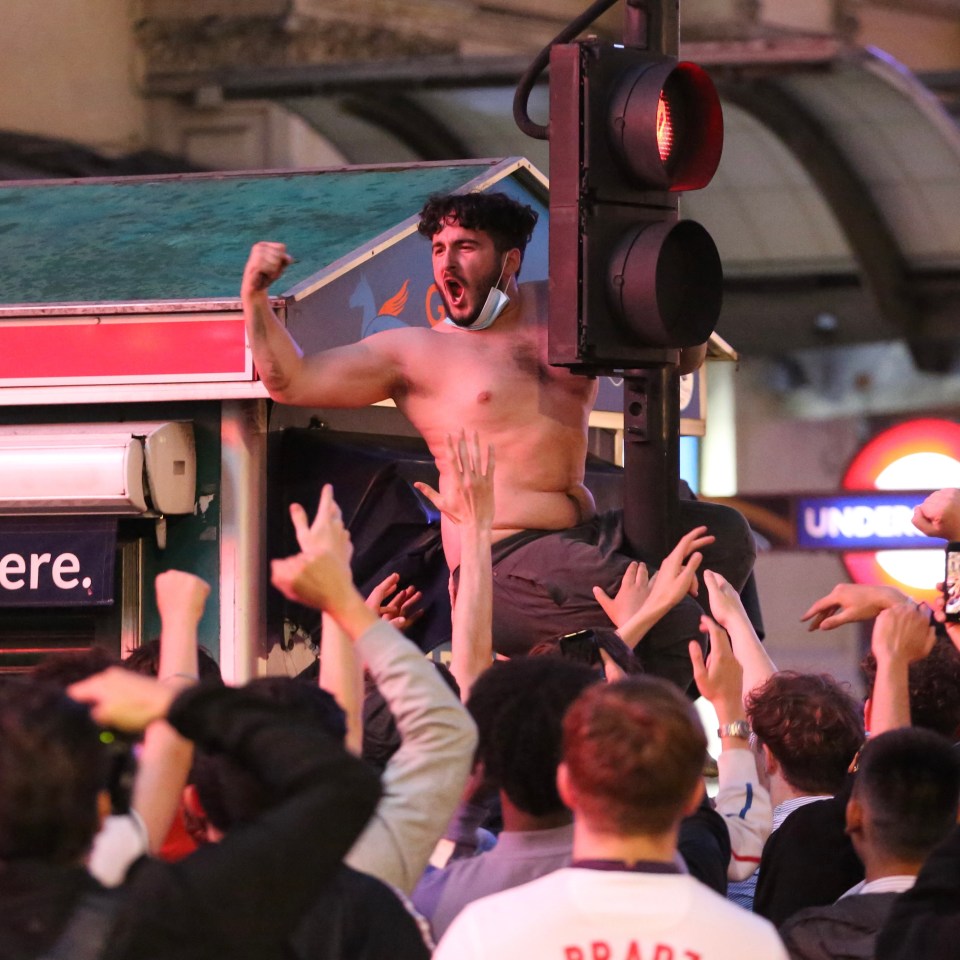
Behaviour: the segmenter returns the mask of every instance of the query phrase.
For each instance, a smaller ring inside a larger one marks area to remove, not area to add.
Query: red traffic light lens
[[[670,159],[674,143],[673,121],[670,103],[661,90],[658,102],[657,115],[657,124],[656,129],[658,150],[662,163],[666,166]]]
[[[665,59],[639,64],[624,72],[611,99],[608,126],[612,147],[622,166],[637,182],[639,188],[680,191],[702,188],[708,184],[716,171],[722,151],[723,133],[722,109],[715,87],[706,72],[696,64]]]

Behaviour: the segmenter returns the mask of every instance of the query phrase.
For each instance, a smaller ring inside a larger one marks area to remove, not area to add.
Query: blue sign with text
[[[0,607],[107,605],[113,603],[117,523],[115,518],[72,518],[7,517],[0,519]]]
[[[914,508],[925,500],[926,493],[891,493],[857,494],[802,498],[797,500],[797,546],[808,549],[840,549],[868,551],[903,548],[921,549],[942,546],[943,541],[927,537],[913,526],[912,519]]]

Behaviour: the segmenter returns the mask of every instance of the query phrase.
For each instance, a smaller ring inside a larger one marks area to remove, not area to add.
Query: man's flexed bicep
[[[241,292],[248,338],[258,373],[272,398],[283,403],[302,406],[352,407],[364,406],[390,397],[399,378],[399,368],[391,338],[380,335],[306,357],[271,307],[268,290],[293,260],[283,244],[263,241],[253,246],[244,271]]]

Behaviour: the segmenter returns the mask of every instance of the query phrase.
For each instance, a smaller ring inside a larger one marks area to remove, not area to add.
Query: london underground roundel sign
[[[944,487],[960,487],[960,425],[951,421],[930,418],[905,422],[882,432],[869,441],[854,458],[843,477],[843,489],[860,491],[935,490]],[[917,598],[932,599],[935,595],[935,584],[943,578],[943,549],[922,548],[919,540],[917,549],[844,552],[843,561],[853,582],[892,585]]]

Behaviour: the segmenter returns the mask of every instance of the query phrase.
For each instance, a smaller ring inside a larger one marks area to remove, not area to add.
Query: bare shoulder
[[[520,285],[521,303],[525,322],[546,328],[548,322],[549,310],[549,284],[547,280],[539,280],[524,283]]]
[[[390,357],[396,361],[402,361],[421,350],[432,336],[433,331],[425,327],[398,327],[376,332],[356,342],[365,347],[372,353]]]

